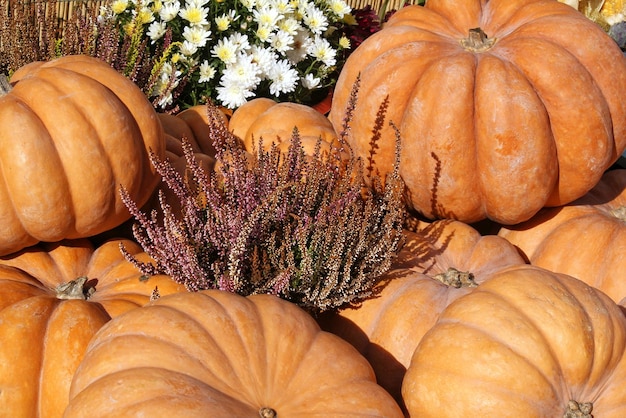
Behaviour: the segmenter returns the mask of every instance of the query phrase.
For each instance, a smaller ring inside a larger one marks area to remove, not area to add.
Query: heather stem
[[[9,82],[9,81],[8,77],[4,74],[0,74],[0,97],[1,97],[7,94],[11,91],[12,87]]]

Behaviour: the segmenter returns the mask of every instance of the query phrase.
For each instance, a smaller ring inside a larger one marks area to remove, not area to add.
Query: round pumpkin
[[[229,123],[229,130],[236,136],[242,140],[247,151],[251,153],[258,144],[259,139],[263,139],[264,146],[267,150],[275,142],[282,151],[287,151],[290,144],[294,128],[297,128],[306,154],[313,155],[317,141],[321,138],[323,147],[340,146],[334,127],[326,116],[309,106],[290,102],[282,102],[278,103],[268,98],[257,98],[247,102],[234,111]]]
[[[560,206],[581,197],[597,183],[604,172],[626,148],[626,59],[617,45],[600,27],[569,6],[552,0],[429,0],[425,6],[407,6],[394,13],[382,30],[369,37],[350,55],[338,79],[329,117],[336,129],[342,126],[354,82],[360,77],[360,87],[348,141],[357,156],[367,157],[371,150],[371,130],[375,122],[379,105],[388,99],[386,118],[374,156],[374,163],[382,175],[390,171],[394,161],[395,133],[386,121],[395,122],[402,136],[401,175],[407,187],[407,205],[427,218],[454,218],[470,223],[486,219],[509,225],[528,220],[544,206]]]
[[[415,351],[403,382],[402,394],[410,416],[439,418],[469,416],[543,418],[547,417],[618,418],[626,416],[626,319],[617,304],[601,292],[570,276],[552,272],[535,266],[525,265],[505,269],[470,293],[456,300],[441,313],[437,322],[422,339]]]
[[[119,245],[123,244],[128,251],[146,263],[150,259],[135,242],[124,240],[110,240],[95,249],[87,239],[51,243],[43,243],[0,258],[0,361],[0,408],[5,416],[60,418],[68,402],[70,383],[89,342],[98,329],[112,318],[147,303],[153,295],[185,291],[184,286],[176,284],[169,276],[145,277],[121,255]]]
[[[4,231],[0,240],[0,255],[8,254],[39,242],[89,237],[114,228],[131,217],[118,193],[121,184],[140,205],[147,201],[159,179],[149,160],[148,150],[163,156],[165,145],[163,129],[150,102],[136,85],[102,61],[88,56],[66,56],[47,62],[33,62],[18,69],[11,77],[11,89],[0,93],[0,166],[2,173],[0,184],[0,222]]]
[[[626,278],[621,272],[626,271],[626,169],[617,169],[606,172],[598,184],[583,197],[570,204],[557,208],[544,209],[528,221],[512,226],[502,227],[497,233],[518,247],[531,264],[573,276],[603,291],[617,303],[626,297]]]
[[[374,368],[378,382],[402,404],[401,389],[402,381],[414,350],[425,333],[430,329],[446,306],[458,298],[472,291],[498,271],[508,266],[525,263],[513,245],[501,238],[493,235],[483,236],[472,227],[459,221],[441,220],[429,224],[421,223],[417,232],[405,231],[405,243],[388,272],[381,276],[372,298],[364,300],[356,306],[322,314],[318,319],[322,329],[335,333],[352,344],[367,358]]]
[[[165,296],[142,308],[113,319],[100,330],[91,342],[86,354],[73,379],[69,404],[63,418],[165,416],[187,417],[347,417],[403,417],[398,405],[375,381],[374,373],[365,359],[350,345],[334,335],[321,331],[314,319],[296,305],[271,295],[257,295],[246,297],[219,290],[205,291]]]

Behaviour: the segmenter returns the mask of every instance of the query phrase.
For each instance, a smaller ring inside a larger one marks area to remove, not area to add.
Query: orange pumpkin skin
[[[336,129],[342,124],[351,88],[360,73],[359,97],[348,140],[358,157],[369,155],[371,131],[379,104],[388,96],[387,120],[397,125],[403,138],[401,172],[409,193],[408,205],[428,218],[450,217],[472,223],[488,218],[502,224],[514,224],[527,220],[545,206],[559,206],[575,200],[590,190],[626,147],[626,60],[614,41],[600,28],[575,9],[553,0],[473,0],[460,2],[451,0],[429,0],[426,5],[405,7],[394,14],[384,28],[361,44],[348,59],[338,80],[329,117]],[[374,162],[382,173],[390,171],[394,156],[394,132],[385,122]],[[470,29],[480,27],[488,37],[484,43],[470,41]]]
[[[626,271],[626,169],[608,170],[597,185],[584,196],[572,203],[559,208],[544,209],[528,221],[514,226],[503,227],[498,231],[498,235],[505,238],[518,247],[531,263],[544,268],[573,276],[601,290],[617,302],[626,297],[626,278],[621,272]]]
[[[626,317],[615,303],[603,293],[572,277],[527,265],[505,269],[472,292],[449,305],[416,348],[403,383],[402,391],[410,416],[443,418],[466,416],[495,417],[524,417],[535,418],[573,416],[616,418],[626,416]],[[569,402],[592,403],[592,415],[565,415]]]
[[[148,149],[162,156],[165,147],[163,130],[153,107],[138,87],[105,63],[95,58],[84,56],[66,56],[47,62],[33,62],[17,70],[11,78],[12,89],[0,97],[0,163],[3,175],[0,188],[0,223],[4,226],[0,242],[0,255],[5,255],[42,241],[53,242],[61,240],[88,237],[112,229],[131,217],[121,199],[119,192],[120,185],[126,187],[132,197],[141,204],[147,201],[158,181],[158,177],[148,158]]]
[[[311,107],[306,105],[288,102],[277,103],[267,98],[256,98],[239,107],[234,111],[229,123],[229,130],[236,136],[242,140],[247,151],[251,153],[258,144],[259,139],[263,137],[264,147],[268,149],[275,142],[281,150],[286,152],[289,146],[294,127],[298,129],[305,152],[309,155],[313,154],[317,141],[321,137],[323,146],[327,148],[331,146],[339,147],[339,142],[334,128],[327,117]]]
[[[479,286],[498,271],[508,266],[525,263],[513,245],[496,236],[483,236],[470,226],[458,221],[441,220],[422,225],[417,233],[405,231],[406,242],[389,271],[381,277],[380,287],[375,297],[365,300],[356,307],[343,309],[337,312],[326,313],[318,319],[322,329],[335,333],[355,346],[371,363],[376,373],[378,382],[401,403],[401,387],[403,378],[414,351],[422,337],[433,325],[448,304],[477,288],[468,286],[471,282],[459,283],[457,287],[445,283],[438,277],[454,270],[473,275],[472,282]]]
[[[163,297],[143,308],[135,310],[112,320],[101,329],[91,342],[85,357],[73,379],[69,403],[64,418],[85,417],[128,417],[173,415],[188,417],[254,417],[275,415],[260,415],[261,408],[270,408],[280,417],[362,417],[403,417],[398,405],[375,381],[374,373],[365,359],[349,344],[332,334],[321,331],[315,320],[294,304],[270,295],[257,295],[246,297],[214,289],[195,293],[184,293]]]
[[[0,259],[0,338],[3,343],[0,348],[0,408],[6,416],[60,418],[68,402],[70,383],[89,342],[98,329],[113,317],[147,303],[155,289],[162,295],[184,291],[184,287],[175,283],[167,276],[142,277],[140,272],[120,254],[119,243],[124,243],[129,252],[146,262],[150,259],[135,242],[124,240],[112,240],[94,249],[88,240],[81,239],[51,244],[41,244]],[[78,295],[69,292],[57,293],[57,286],[69,283],[80,277],[87,277],[87,286],[96,289],[88,299],[64,299],[82,295],[83,286],[77,285]]]

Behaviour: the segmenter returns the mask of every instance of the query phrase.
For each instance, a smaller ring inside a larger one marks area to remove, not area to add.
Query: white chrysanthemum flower
[[[321,82],[321,78],[316,77],[311,73],[309,73],[305,75],[306,76],[302,79],[302,83],[304,87],[310,90],[312,90],[318,88]]]
[[[252,11],[255,22],[257,22],[258,26],[275,26],[279,20],[284,17],[279,13],[277,9],[268,7],[264,7],[260,9],[256,9]]]
[[[343,0],[328,0],[329,9],[341,20],[345,15],[350,14],[352,10],[348,4]]]
[[[183,41],[179,49],[180,52],[184,57],[191,56],[197,53],[198,49],[197,45],[187,40]]]
[[[336,50],[334,50],[329,42],[324,38],[320,37],[316,37],[312,44],[308,48],[308,53],[317,60],[320,61],[329,67],[336,65]]]
[[[174,19],[178,14],[180,10],[180,1],[174,1],[172,2],[168,2],[164,4],[159,13],[160,18],[165,22],[168,22]]]
[[[262,42],[270,42],[270,38],[273,33],[273,28],[269,26],[259,26],[256,31],[255,34],[257,39],[258,39]]]
[[[292,48],[286,52],[286,55],[292,63],[298,63],[305,59],[308,54],[308,50],[311,44],[312,44],[312,40],[309,35],[308,31],[303,30],[299,30],[293,39]]]
[[[239,18],[236,14],[235,10],[230,10],[228,14],[225,13],[220,16],[219,16],[214,19],[216,24],[217,29],[220,33],[228,29],[233,21],[234,21]]]
[[[281,61],[275,62],[269,74],[269,79],[271,80],[270,89],[270,93],[277,97],[282,93],[286,93],[293,92],[295,89],[299,78],[298,73],[291,65],[288,60],[279,60]]]
[[[231,64],[235,62],[237,57],[237,46],[232,43],[229,39],[219,39],[217,43],[211,50],[211,55],[219,59],[226,64]]]
[[[290,1],[288,0],[273,0],[271,3],[272,7],[276,9],[279,13],[283,15],[287,15],[292,13],[294,9]]]
[[[248,50],[250,47],[248,36],[239,32],[235,32],[229,36],[229,42],[236,47],[236,53],[242,52]]]
[[[302,26],[298,20],[292,17],[281,20],[278,24],[279,29],[288,33],[294,36],[296,35],[298,31],[302,30]]]
[[[177,70],[175,71],[170,63],[165,63],[161,69],[160,75],[152,91],[152,96],[159,97],[157,105],[163,109],[173,103],[172,91],[177,87],[180,81],[181,72]]]
[[[151,39],[152,43],[161,38],[162,38],[166,31],[166,23],[164,22],[155,21],[150,24],[146,33],[149,38]]]
[[[248,98],[256,96],[254,92],[247,89],[236,83],[226,81],[222,81],[220,85],[216,89],[217,93],[217,99],[226,107],[232,109],[236,108],[246,103]]]
[[[199,83],[203,83],[211,81],[215,76],[216,74],[216,68],[209,64],[208,60],[205,60],[201,63],[199,67],[199,73],[200,77],[198,81]]]
[[[240,0],[241,4],[249,11],[252,11],[256,6],[256,0]]]
[[[265,48],[260,46],[253,45],[248,53],[251,57],[253,62],[257,64],[260,70],[259,76],[262,78],[268,78],[268,75],[274,63],[278,58],[277,54],[270,48]]]
[[[111,4],[111,9],[114,14],[118,15],[124,12],[128,6],[129,2],[128,0],[114,0]]]
[[[303,23],[315,34],[319,35],[328,29],[328,21],[326,17],[322,11],[312,6],[306,8],[303,18]]]
[[[179,16],[187,21],[192,25],[198,25],[203,26],[209,23],[207,19],[208,13],[208,9],[192,4],[188,4],[179,11]]]
[[[256,88],[261,81],[259,75],[261,71],[257,63],[253,61],[253,57],[247,54],[239,54],[236,62],[227,66],[223,72],[222,81],[226,83],[226,81],[238,84],[246,89],[253,90]]]
[[[201,8],[211,1],[212,0],[186,0],[186,3],[188,6],[191,5],[195,7]]]
[[[186,26],[183,31],[183,36],[185,40],[195,45],[196,47],[201,48],[205,46],[210,38],[211,31],[204,29],[202,26],[194,25],[192,26]]]
[[[284,55],[287,51],[291,49],[294,41],[294,37],[288,33],[280,30],[270,35],[268,40],[271,46],[278,52]]]

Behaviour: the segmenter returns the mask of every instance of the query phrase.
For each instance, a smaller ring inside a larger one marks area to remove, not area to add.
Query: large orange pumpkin
[[[416,348],[402,386],[402,394],[411,417],[437,418],[458,417],[510,417],[543,418],[548,417],[621,418],[626,415],[626,318],[618,305],[603,293],[572,277],[525,264],[505,269],[470,293],[449,305]]]
[[[525,263],[513,245],[501,238],[493,235],[483,236],[470,226],[458,221],[441,220],[428,224],[422,223],[417,232],[405,231],[405,244],[388,272],[382,275],[374,297],[363,301],[356,306],[323,314],[318,320],[323,329],[337,334],[355,346],[371,363],[376,373],[379,384],[386,389],[401,403],[401,387],[403,378],[414,351],[424,334],[430,329],[446,306],[458,298],[472,291],[500,270],[508,266]]]
[[[329,117],[336,129],[342,125],[352,85],[360,74],[360,89],[349,140],[357,156],[366,157],[370,151],[371,131],[379,105],[388,97],[387,119],[398,125],[402,138],[401,174],[407,186],[409,206],[429,218],[451,217],[471,223],[487,218],[503,224],[514,224],[527,220],[544,206],[560,206],[581,197],[598,182],[602,174],[626,149],[626,59],[614,41],[597,25],[573,8],[553,0],[429,0],[425,6],[404,7],[393,15],[383,29],[365,40],[349,57],[338,80]],[[390,172],[394,157],[394,130],[384,125],[374,160],[381,173]]]
[[[111,318],[148,303],[154,292],[162,295],[185,291],[184,287],[175,283],[169,276],[144,277],[131,263],[125,260],[118,246],[122,242],[129,252],[146,263],[150,259],[135,242],[124,240],[113,240],[95,248],[85,239],[49,244],[41,244],[0,259],[0,364],[0,410],[3,416],[60,418],[68,402],[71,379],[91,339],[97,330]]]
[[[603,291],[617,303],[626,297],[626,168],[606,172],[598,184],[583,197],[570,204],[557,208],[544,209],[528,221],[520,224],[501,228],[498,234],[517,246],[532,264],[551,270],[571,275]]]
[[[271,417],[402,417],[401,411],[389,394],[376,384],[374,374],[369,364],[352,346],[334,335],[320,330],[314,319],[296,305],[271,295],[257,295],[246,297],[219,290],[207,290],[195,293],[182,293],[163,297],[149,305],[113,319],[101,329],[91,342],[87,352],[73,379],[69,404],[63,418],[165,416],[192,418]]]
[[[163,157],[165,144],[163,130],[152,105],[136,85],[102,61],[88,56],[66,56],[47,62],[34,62],[20,68],[11,77],[11,90],[0,93],[0,166],[2,170],[0,185],[0,254],[8,254],[39,242],[88,237],[109,230],[129,219],[130,215],[120,197],[119,188],[122,184],[140,205],[147,201],[159,179],[149,161],[148,149]]]

